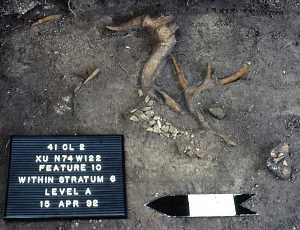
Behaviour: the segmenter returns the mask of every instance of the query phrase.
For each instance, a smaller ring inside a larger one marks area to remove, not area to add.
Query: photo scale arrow
[[[255,194],[189,194],[187,195],[170,195],[161,197],[150,202],[145,205],[146,206],[153,209],[162,214],[172,217],[209,217],[236,216],[253,215],[257,215],[256,212],[240,205],[250,199]]]

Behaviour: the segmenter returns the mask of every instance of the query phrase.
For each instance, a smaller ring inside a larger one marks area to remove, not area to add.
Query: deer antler
[[[212,131],[216,135],[220,137],[229,145],[236,145],[230,138],[225,135],[212,130],[209,124],[205,119],[203,115],[200,111],[195,111],[193,107],[193,97],[198,94],[204,91],[209,90],[219,85],[225,85],[233,82],[238,80],[249,73],[250,69],[250,65],[246,64],[241,68],[237,71],[227,76],[222,79],[217,81],[212,78],[212,68],[211,64],[208,64],[206,77],[204,81],[192,86],[189,86],[187,79],[183,71],[180,66],[177,62],[174,56],[171,56],[172,62],[175,68],[178,81],[180,87],[184,92],[186,103],[189,110],[194,116],[197,120],[202,128]]]
[[[118,26],[107,26],[107,28],[113,31],[126,31],[130,29],[137,28],[144,28],[148,29],[152,32],[154,37],[157,42],[155,45],[149,58],[145,64],[141,76],[141,85],[145,95],[152,88],[155,78],[155,74],[159,67],[163,62],[164,59],[170,54],[176,43],[175,33],[178,28],[178,26],[173,22],[174,20],[173,16],[163,16],[156,18],[152,18],[149,16],[145,16],[143,17],[138,17]]]

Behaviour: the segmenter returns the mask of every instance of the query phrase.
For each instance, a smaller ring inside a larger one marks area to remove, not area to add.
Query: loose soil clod
[[[292,170],[291,165],[291,161],[289,155],[289,147],[287,143],[283,143],[272,149],[272,150],[266,164],[268,169],[277,177],[281,179],[290,179]]]
[[[113,31],[126,31],[135,28],[145,28],[149,30],[154,37],[156,43],[150,56],[148,60],[145,64],[141,76],[141,85],[145,95],[147,94],[152,87],[155,77],[155,75],[160,66],[171,52],[174,47],[176,43],[175,33],[178,27],[174,22],[174,18],[171,16],[163,16],[156,18],[152,18],[149,16],[140,16],[118,26],[107,26],[106,28]]]

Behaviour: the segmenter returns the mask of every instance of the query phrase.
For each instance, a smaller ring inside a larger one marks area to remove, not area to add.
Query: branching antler
[[[113,31],[126,31],[135,28],[145,28],[149,30],[153,34],[154,38],[157,42],[154,47],[151,54],[142,71],[141,78],[141,85],[145,95],[152,87],[153,83],[155,79],[155,74],[159,67],[161,63],[165,63],[163,61],[171,52],[176,43],[175,33],[178,27],[174,22],[174,16],[163,16],[156,18],[152,18],[149,16],[141,16],[133,19],[125,23],[118,26],[107,26],[107,28]]]
[[[205,119],[203,115],[200,111],[196,111],[193,107],[193,100],[194,96],[202,92],[213,88],[219,85],[225,85],[233,82],[238,80],[249,73],[250,65],[246,64],[241,68],[237,71],[227,76],[222,79],[217,81],[212,78],[212,68],[211,64],[208,64],[206,77],[203,82],[198,83],[197,85],[189,86],[187,79],[183,71],[180,66],[177,62],[174,56],[171,56],[172,62],[175,68],[179,86],[184,92],[186,102],[188,109],[195,117],[199,123],[202,128],[212,131],[214,134],[220,137],[229,145],[236,145],[230,138],[211,129],[210,125]]]
[[[107,26],[108,29],[114,31],[127,31],[136,28],[145,28],[150,31],[156,41],[156,43],[149,58],[143,68],[141,76],[141,86],[145,95],[150,94],[150,90],[153,88],[153,84],[155,79],[156,73],[160,66],[170,54],[176,43],[175,33],[178,28],[172,16],[163,16],[155,18],[151,18],[150,16],[141,16],[132,19],[118,26]],[[236,145],[226,135],[220,134],[213,130],[200,111],[194,110],[193,105],[193,100],[194,96],[204,91],[209,90],[219,85],[225,85],[238,80],[249,73],[250,65],[246,64],[237,71],[227,76],[220,80],[214,80],[212,77],[212,68],[211,64],[208,64],[207,71],[207,75],[203,82],[190,86],[184,73],[180,66],[176,61],[175,57],[171,56],[172,61],[176,72],[179,87],[184,91],[185,99],[189,112],[194,115],[202,128],[212,132],[223,139],[228,145]],[[156,90],[163,98],[165,102],[170,108],[176,112],[182,112],[179,104],[166,93],[160,90]]]
[[[189,85],[188,81],[185,76],[185,75],[180,66],[177,62],[174,56],[172,54],[171,57],[173,64],[175,68],[176,73],[178,80],[178,84],[181,89],[185,91],[188,87]]]
[[[241,68],[237,71],[227,76],[226,76],[222,79],[217,81],[212,79],[212,68],[211,64],[208,64],[206,77],[203,82],[198,83],[197,85],[189,86],[187,79],[183,71],[180,66],[177,62],[174,56],[171,56],[172,62],[175,68],[177,76],[177,79],[180,87],[184,92],[187,105],[188,108],[190,112],[194,111],[192,104],[193,97],[198,94],[202,92],[213,88],[217,86],[218,85],[225,85],[233,82],[238,80],[249,73],[250,69],[250,65],[246,64]]]

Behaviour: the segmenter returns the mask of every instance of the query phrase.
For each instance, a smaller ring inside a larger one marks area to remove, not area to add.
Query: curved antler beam
[[[145,64],[141,76],[141,83],[142,89],[145,94],[152,88],[156,73],[160,66],[167,57],[170,54],[176,43],[175,33],[178,27],[174,22],[173,16],[163,16],[156,18],[152,18],[149,16],[141,16],[132,19],[127,22],[122,24],[118,26],[107,26],[107,29],[114,31],[127,31],[131,29],[138,28],[145,28],[149,30],[153,35],[157,43],[155,45],[149,58]]]

